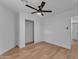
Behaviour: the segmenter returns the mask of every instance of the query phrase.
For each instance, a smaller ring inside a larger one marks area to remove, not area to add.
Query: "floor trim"
[[[34,41],[31,41],[26,43],[24,44],[26,45],[34,43]]]

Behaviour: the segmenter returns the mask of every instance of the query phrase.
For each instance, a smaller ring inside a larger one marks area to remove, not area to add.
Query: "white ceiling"
[[[44,9],[49,9],[54,11],[54,13],[60,13],[66,11],[66,10],[74,9],[74,8],[77,8],[78,0],[43,0],[43,1],[46,1],[46,4],[45,6]],[[18,12],[18,11],[21,12],[21,11],[26,11],[26,12],[29,11],[29,13],[34,10],[33,10],[25,6],[25,4],[21,0],[0,0],[0,4],[4,5],[4,6],[9,7],[11,9],[15,11]],[[32,6],[36,7],[41,4],[40,4],[42,0],[27,0],[32,3],[30,3]],[[30,10],[30,11],[29,10]]]

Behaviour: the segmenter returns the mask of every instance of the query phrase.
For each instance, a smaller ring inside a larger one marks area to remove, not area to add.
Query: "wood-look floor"
[[[72,59],[76,59],[75,56],[74,52],[75,54],[75,51],[74,51],[76,47],[74,46],[76,45],[72,44],[73,45],[71,50],[68,50],[64,48],[54,45],[49,44],[44,42],[43,42],[36,44],[32,44],[28,45],[24,48],[20,49],[19,48],[15,48],[4,54],[5,55],[0,56],[0,59],[68,59],[69,58],[70,59],[69,56],[70,58],[69,54],[71,54],[71,53],[68,53],[68,51],[71,51],[72,53],[72,55],[71,56],[73,56]]]
[[[72,42],[71,51],[71,59],[78,59],[78,41],[77,40],[73,40]]]

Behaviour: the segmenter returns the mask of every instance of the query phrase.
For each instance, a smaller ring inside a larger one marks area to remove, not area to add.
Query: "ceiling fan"
[[[32,14],[39,13],[43,16],[45,15],[42,13],[51,13],[53,11],[49,10],[43,10],[44,5],[45,7],[46,2],[42,1],[41,5],[37,7],[39,8],[37,9],[29,5],[25,5],[28,7],[37,11],[30,13]]]

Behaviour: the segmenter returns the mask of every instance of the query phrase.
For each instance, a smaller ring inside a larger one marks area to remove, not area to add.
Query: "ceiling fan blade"
[[[32,14],[39,13],[37,11],[35,12],[30,13]]]
[[[27,5],[26,6],[35,10],[39,10],[31,6]]]
[[[46,2],[42,1],[41,5],[40,6],[41,9],[44,7]]]
[[[42,12],[53,12],[50,10],[42,10]]]

